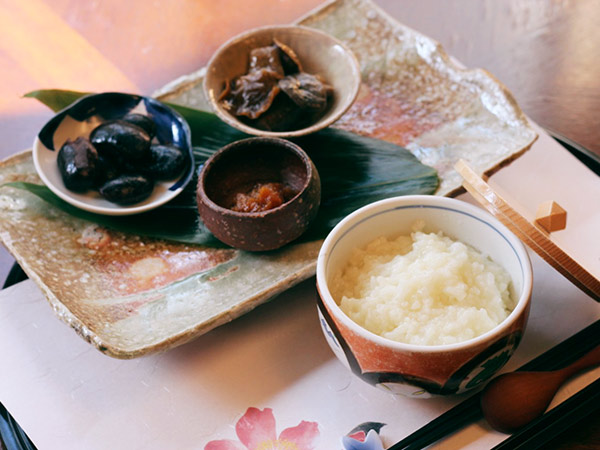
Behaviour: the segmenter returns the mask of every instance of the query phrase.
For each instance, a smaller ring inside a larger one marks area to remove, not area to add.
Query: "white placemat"
[[[56,319],[40,291],[30,280],[0,292],[0,399],[40,449],[204,449],[208,442],[219,439],[236,439],[235,424],[249,408],[272,409],[277,433],[307,420],[318,425],[318,449],[336,450],[341,448],[340,438],[362,422],[382,422],[381,437],[387,448],[465,398],[410,399],[393,396],[370,386],[351,375],[331,353],[321,333],[316,314],[314,279],[310,279],[250,313],[191,342],[168,352],[132,360],[116,360],[100,353],[78,337],[70,328]],[[512,370],[600,318],[600,305],[582,293],[531,251],[534,270],[534,288],[531,317],[523,341],[505,370]],[[556,189],[568,189],[571,196],[563,195],[565,207],[579,199],[577,189],[581,183],[600,189],[600,179],[544,134],[530,152],[491,178],[511,195],[517,190],[521,204],[527,205],[537,200],[528,198],[528,190],[521,186],[523,177],[535,173],[535,181],[545,183],[541,166],[561,169],[563,187],[556,187],[557,180],[547,180]],[[507,437],[493,431],[481,421],[437,444],[437,448],[488,448]],[[600,376],[600,368],[574,379],[559,392],[556,403]],[[466,194],[463,199],[473,202]],[[544,165],[537,164],[544,157]]]

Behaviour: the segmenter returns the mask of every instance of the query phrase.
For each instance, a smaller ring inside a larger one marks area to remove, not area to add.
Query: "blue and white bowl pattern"
[[[183,117],[171,108],[152,98],[131,94],[110,92],[85,96],[55,115],[42,129],[36,137],[33,148],[33,160],[38,174],[47,187],[62,199],[75,206],[90,212],[109,215],[128,215],[143,212],[157,207],[169,201],[179,194],[192,178],[194,173],[194,159],[192,151],[191,134],[189,126]],[[112,203],[100,196],[99,192],[91,191],[84,193],[72,192],[65,187],[56,162],[58,151],[68,138],[73,140],[80,136],[88,137],[95,128],[104,122],[121,118],[130,113],[136,113],[148,116],[157,124],[157,134],[153,142],[177,146],[182,150],[187,160],[186,170],[176,179],[157,183],[151,196],[140,203],[124,206]]]

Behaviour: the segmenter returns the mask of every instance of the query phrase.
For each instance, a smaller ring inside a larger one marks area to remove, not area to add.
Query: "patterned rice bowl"
[[[330,347],[343,364],[364,381],[392,393],[415,397],[424,397],[461,393],[479,386],[497,372],[510,358],[519,344],[528,318],[532,285],[532,269],[527,251],[517,237],[486,211],[460,200],[431,196],[405,196],[383,200],[366,206],[349,215],[332,230],[321,248],[317,264],[318,311],[322,330]],[[344,313],[332,296],[330,285],[334,273],[344,265],[353,250],[364,246],[379,236],[395,236],[409,233],[416,220],[424,220],[429,227],[475,248],[505,269],[510,276],[515,307],[499,325],[476,337],[458,343],[439,345],[418,345],[399,342],[378,335],[360,326]]]

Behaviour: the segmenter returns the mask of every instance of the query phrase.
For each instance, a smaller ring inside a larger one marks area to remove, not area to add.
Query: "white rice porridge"
[[[515,306],[511,293],[511,280],[506,270],[470,246],[450,238],[441,233],[424,233],[422,224],[416,224],[410,236],[401,236],[395,239],[380,237],[361,249],[355,249],[345,267],[333,275],[330,286],[333,297],[344,312],[354,321],[371,332],[395,341],[419,345],[439,345],[457,343],[476,337],[494,328],[506,318]]]

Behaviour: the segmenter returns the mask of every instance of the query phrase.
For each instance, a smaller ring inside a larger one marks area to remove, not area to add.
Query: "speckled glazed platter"
[[[57,315],[102,352],[117,358],[132,358],[181,344],[241,315],[280,292],[313,275],[320,241],[291,245],[267,254],[252,254],[231,249],[202,247],[173,243],[110,231],[96,224],[69,216],[24,191],[4,186],[0,191],[0,239],[43,292]],[[497,80],[483,70],[465,70],[450,59],[436,42],[394,21],[370,2],[363,0],[338,0],[327,4],[300,20],[300,24],[320,29],[340,39],[354,51],[360,62],[363,82],[357,101],[335,126],[351,131],[394,142],[407,147],[424,163],[436,168],[440,177],[439,195],[453,195],[460,190],[461,178],[453,169],[455,162],[464,158],[478,174],[489,174],[520,155],[534,143],[536,135],[510,94]],[[202,109],[209,109],[202,87],[204,70],[174,81],[155,95],[160,99]],[[11,157],[0,164],[0,184],[12,181],[39,182],[29,151]]]

